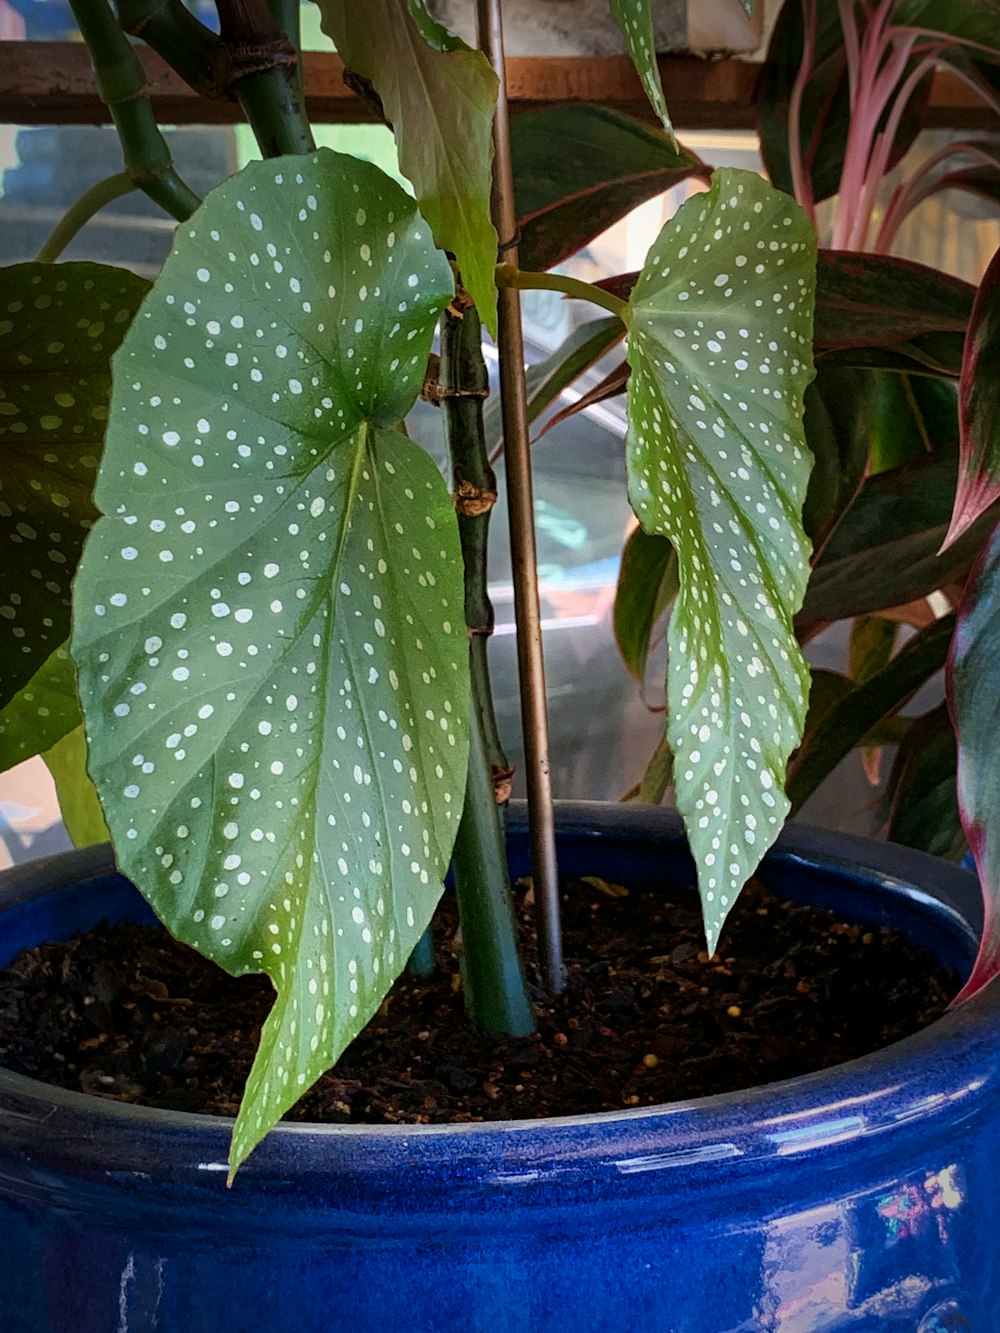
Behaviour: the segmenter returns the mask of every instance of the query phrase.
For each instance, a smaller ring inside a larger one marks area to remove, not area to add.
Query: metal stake
[[[538,587],[530,447],[519,292],[505,287],[499,291],[498,338],[500,357],[500,381],[522,717],[538,943],[543,978],[551,994],[561,993],[564,982],[545,681]],[[500,239],[499,254],[502,261],[517,266],[517,218],[512,171],[500,0],[476,0],[478,41],[499,78],[499,94],[494,127],[494,177],[492,203],[493,221]]]

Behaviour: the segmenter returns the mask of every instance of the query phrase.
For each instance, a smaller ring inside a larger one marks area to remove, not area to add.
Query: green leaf
[[[657,59],[650,0],[609,0],[610,9],[618,22],[624,37],[627,48],[651,106],[659,118],[673,147],[677,146],[662,87]]]
[[[898,622],[875,616],[860,616],[852,623],[849,644],[849,675],[855,683],[863,683],[888,664],[895,646],[899,628]]]
[[[620,319],[612,317],[589,322],[576,328],[550,356],[528,368],[526,375],[528,419],[531,423],[557,399],[559,395],[596,361],[618,343],[625,333]],[[503,438],[502,414],[498,394],[487,400],[484,412],[484,432],[487,451],[491,454],[501,446]]]
[[[670,541],[664,537],[647,533],[638,527],[629,537],[624,548],[617,584],[614,607],[614,632],[618,649],[629,672],[640,682],[644,680],[653,630],[672,604],[679,590],[679,575],[677,558]]]
[[[952,0],[896,0],[893,15],[893,23],[940,33],[965,43],[973,43],[985,49],[972,52],[977,56],[986,56],[991,52],[1000,59],[1000,2],[996,0],[978,0],[957,4]]]
[[[429,457],[395,429],[421,387],[435,325],[451,294],[451,272],[407,194],[371,165],[321,149],[316,155],[256,162],[214,191],[186,226],[119,355],[106,454],[96,495],[102,512],[80,566],[74,644],[93,772],[123,870],[139,885],[173,933],[233,972],[266,971],[278,989],[237,1121],[230,1160],[234,1169],[372,1016],[429,920],[441,889],[462,805],[467,767],[468,658],[457,525],[445,484]]]
[[[955,734],[946,706],[943,702],[939,707],[913,721],[899,748],[887,785],[887,797],[889,806],[888,835],[890,840],[950,859],[960,859],[967,847],[958,807],[956,779],[957,751]]]
[[[878,474],[922,458],[939,448],[953,449],[959,433],[958,396],[953,381],[917,375],[880,372],[875,376],[876,404],[870,427],[870,472]]]
[[[996,371],[1000,349],[1000,255],[999,251],[990,263],[978,293],[967,338],[960,383],[961,462],[954,506],[945,546],[957,540],[1000,495],[1000,374]]]
[[[647,765],[639,786],[636,798],[642,804],[658,805],[662,803],[667,793],[674,784],[674,757],[665,734],[658,743]]]
[[[492,128],[498,89],[496,77],[484,54],[470,49],[431,18],[422,0],[368,0],[362,5],[345,0],[318,0],[323,28],[349,67],[372,82],[394,129],[401,173],[413,184],[421,211],[431,226],[437,246],[454,254],[465,285],[491,335],[496,336],[496,291],[494,281],[498,244],[490,218],[493,149]]]
[[[1000,971],[1000,747],[997,743],[998,703],[1000,696],[1000,619],[996,610],[1000,604],[1000,526],[992,534],[963,594],[947,675],[948,694],[958,745],[958,799],[962,822],[976,865],[984,897],[984,925],[979,952],[971,975],[959,998],[971,995]]]
[[[669,537],[677,552],[681,590],[669,625],[668,738],[675,755],[677,798],[695,854],[710,949],[714,949],[727,911],[782,826],[784,766],[805,721],[808,673],[791,628],[808,576],[808,544],[800,520],[810,466],[802,425],[803,393],[812,375],[811,340],[816,245],[811,225],[796,204],[751,173],[720,169],[709,192],[687,201],[662,231],[631,294],[628,460],[630,499],[645,530]]]
[[[816,726],[806,735],[790,769],[787,791],[793,810],[797,810],[851,749],[865,741],[875,739],[871,734],[876,725],[895,714],[915,692],[945,665],[956,617],[949,615],[916,634],[885,667],[873,674],[867,681],[846,693],[820,717]]]
[[[0,623],[5,641],[0,656],[0,705],[8,703],[70,635],[70,585],[87,531],[95,515],[91,494],[103,442],[110,388],[110,362],[150,284],[119,268],[88,263],[50,264],[27,263],[0,269],[0,550],[4,555],[3,591],[0,595]]]
[[[75,672],[67,646],[60,645],[27,683],[0,712],[0,771],[4,771],[49,748],[80,723],[81,718],[77,695]]]
[[[869,440],[875,408],[874,376],[870,372],[837,366],[819,361],[815,380],[808,386],[805,396],[805,434],[814,462],[803,512],[803,525],[816,550],[821,548],[857,494],[867,467]]]
[[[108,841],[109,835],[96,790],[87,773],[87,747],[83,725],[80,724],[57,741],[42,757],[53,778],[63,822],[75,846],[82,847]]]
[[[813,570],[799,622],[840,620],[901,605],[965,579],[996,518],[995,511],[983,516],[957,543],[942,554],[941,545],[948,523],[957,472],[957,451],[940,449],[913,463],[867,478],[831,536]]]
[[[708,169],[694,154],[672,142],[665,134],[611,108],[587,105],[553,106],[520,114],[511,120],[511,147],[519,221],[519,265],[524,269],[547,270],[574,254],[641,203],[693,175],[708,177]]]

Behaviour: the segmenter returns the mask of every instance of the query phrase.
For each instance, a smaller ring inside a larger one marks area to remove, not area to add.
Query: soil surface
[[[822,1068],[873,1051],[921,1028],[940,1016],[960,983],[928,953],[894,932],[844,924],[822,910],[779,902],[759,885],[750,885],[730,917],[718,957],[707,958],[697,909],[594,879],[574,883],[564,895],[567,993],[553,1004],[537,993],[540,1027],[531,1038],[499,1040],[481,1036],[465,1023],[458,981],[459,953],[453,903],[446,897],[436,921],[437,972],[429,981],[405,974],[368,1028],[294,1109],[291,1119],[359,1123],[431,1123],[562,1115],[640,1106],[734,1090]],[[273,994],[266,977],[231,978],[156,927],[102,925],[72,940],[27,951],[0,973],[0,1064],[53,1084],[125,1101],[195,1112],[234,1115]],[[522,926],[530,951],[530,889],[517,889]]]

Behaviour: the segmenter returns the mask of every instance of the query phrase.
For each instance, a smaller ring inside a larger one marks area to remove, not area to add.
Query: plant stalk
[[[78,233],[94,215],[110,203],[138,188],[131,174],[123,171],[99,181],[88,189],[65,213],[38,253],[36,262],[49,263],[55,262]]]
[[[500,378],[522,714],[539,954],[544,982],[551,993],[560,993],[565,985],[561,938],[557,864],[548,737],[547,709],[538,586],[530,448],[519,294],[513,287],[500,287],[498,305],[498,343],[500,351]],[[500,238],[500,257],[517,268],[517,221],[511,157],[500,0],[476,0],[478,42],[499,77],[499,91],[494,126],[494,184],[492,206],[493,221]]]
[[[505,262],[497,266],[495,279],[502,296],[504,291],[537,290],[549,290],[561,292],[568,297],[587,301],[604,309],[616,316],[627,326],[630,318],[628,303],[612,293],[585,281],[561,274],[518,269],[513,262]]]
[[[466,799],[453,854],[454,881],[463,939],[462,970],[463,991],[467,1016],[483,1031],[499,1035],[522,1036],[534,1031],[535,1023],[519,953],[505,852],[504,835],[489,769],[478,709],[470,709],[470,755]]]
[[[179,176],[174,167],[169,149],[157,125],[149,100],[144,69],[106,0],[71,0],[74,16],[89,50],[100,96],[109,109],[119,137],[126,171],[137,187],[178,221],[185,221],[201,202]]]
[[[140,38],[169,64],[190,87],[208,99],[231,98],[231,94],[217,80],[218,37],[185,7],[181,0],[117,0],[117,10],[122,29],[131,36]]]
[[[490,389],[481,347],[481,324],[474,306],[462,302],[463,309],[447,311],[441,332],[440,405],[445,417],[464,566],[465,616],[470,635],[471,719],[472,741],[466,803],[452,861],[462,929],[464,994],[469,1019],[485,1031],[519,1035],[534,1029],[532,1009],[520,960],[510,889],[502,825],[497,806],[509,787],[510,771],[499,736],[489,679],[487,648],[495,620],[487,586],[487,543],[491,511],[496,499],[496,479],[488,460],[483,420],[483,402]]]
[[[265,158],[313,152],[315,144],[305,111],[299,83],[295,72],[298,59],[297,50],[275,20],[266,0],[216,0],[220,23],[220,58],[223,81],[240,103]]]

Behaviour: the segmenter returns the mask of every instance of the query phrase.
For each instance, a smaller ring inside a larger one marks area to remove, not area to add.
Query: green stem
[[[141,39],[170,65],[190,87],[207,98],[226,97],[227,91],[219,85],[216,75],[218,38],[185,7],[181,0],[117,0],[117,12],[124,32]]]
[[[494,782],[510,773],[497,728],[489,680],[487,646],[494,619],[487,588],[487,541],[491,507],[496,497],[496,479],[489,463],[483,423],[483,402],[488,389],[488,376],[482,354],[480,320],[473,306],[460,314],[447,312],[442,330],[440,379],[465,571],[465,614],[470,633],[470,667],[472,680],[471,749],[466,801],[454,853],[454,871],[463,942],[463,973],[465,1001],[470,1020],[485,1031],[518,1035],[534,1030],[533,1016],[518,949],[502,826]]]
[[[264,157],[311,153],[315,146],[296,78],[297,51],[275,21],[266,0],[216,0],[220,23],[220,54],[226,70],[225,82],[240,103]]]
[[[137,55],[115,17],[107,0],[71,0],[74,16],[90,52],[100,96],[109,109],[119,137],[126,171],[136,185],[176,220],[185,221],[199,205],[200,201],[179,176],[174,168],[169,149],[156,123],[148,96],[145,73]]]
[[[293,67],[293,78],[296,97],[300,106],[305,107],[305,97],[302,70],[301,54],[302,50],[301,37],[301,0],[266,0],[277,27],[284,32],[296,53],[297,58]]]
[[[419,939],[411,954],[407,964],[408,971],[415,976],[425,978],[434,975],[436,969],[433,932],[429,925]]]
[[[522,1036],[534,1031],[534,1017],[520,958],[506,861],[504,836],[487,761],[478,711],[473,707],[470,720],[470,756],[466,799],[453,854],[454,881],[463,941],[462,974],[466,1013],[471,1021],[483,1031],[499,1035]]]
[[[610,312],[628,326],[631,318],[628,302],[590,283],[561,274],[521,270],[510,265],[502,264],[497,267],[495,275],[497,286],[519,290],[548,290],[559,291],[572,298],[585,300]]]
[[[108,204],[138,188],[129,172],[122,172],[106,178],[93,185],[72,205],[59,222],[37,255],[37,262],[54,263],[77,234],[93,216]]]

